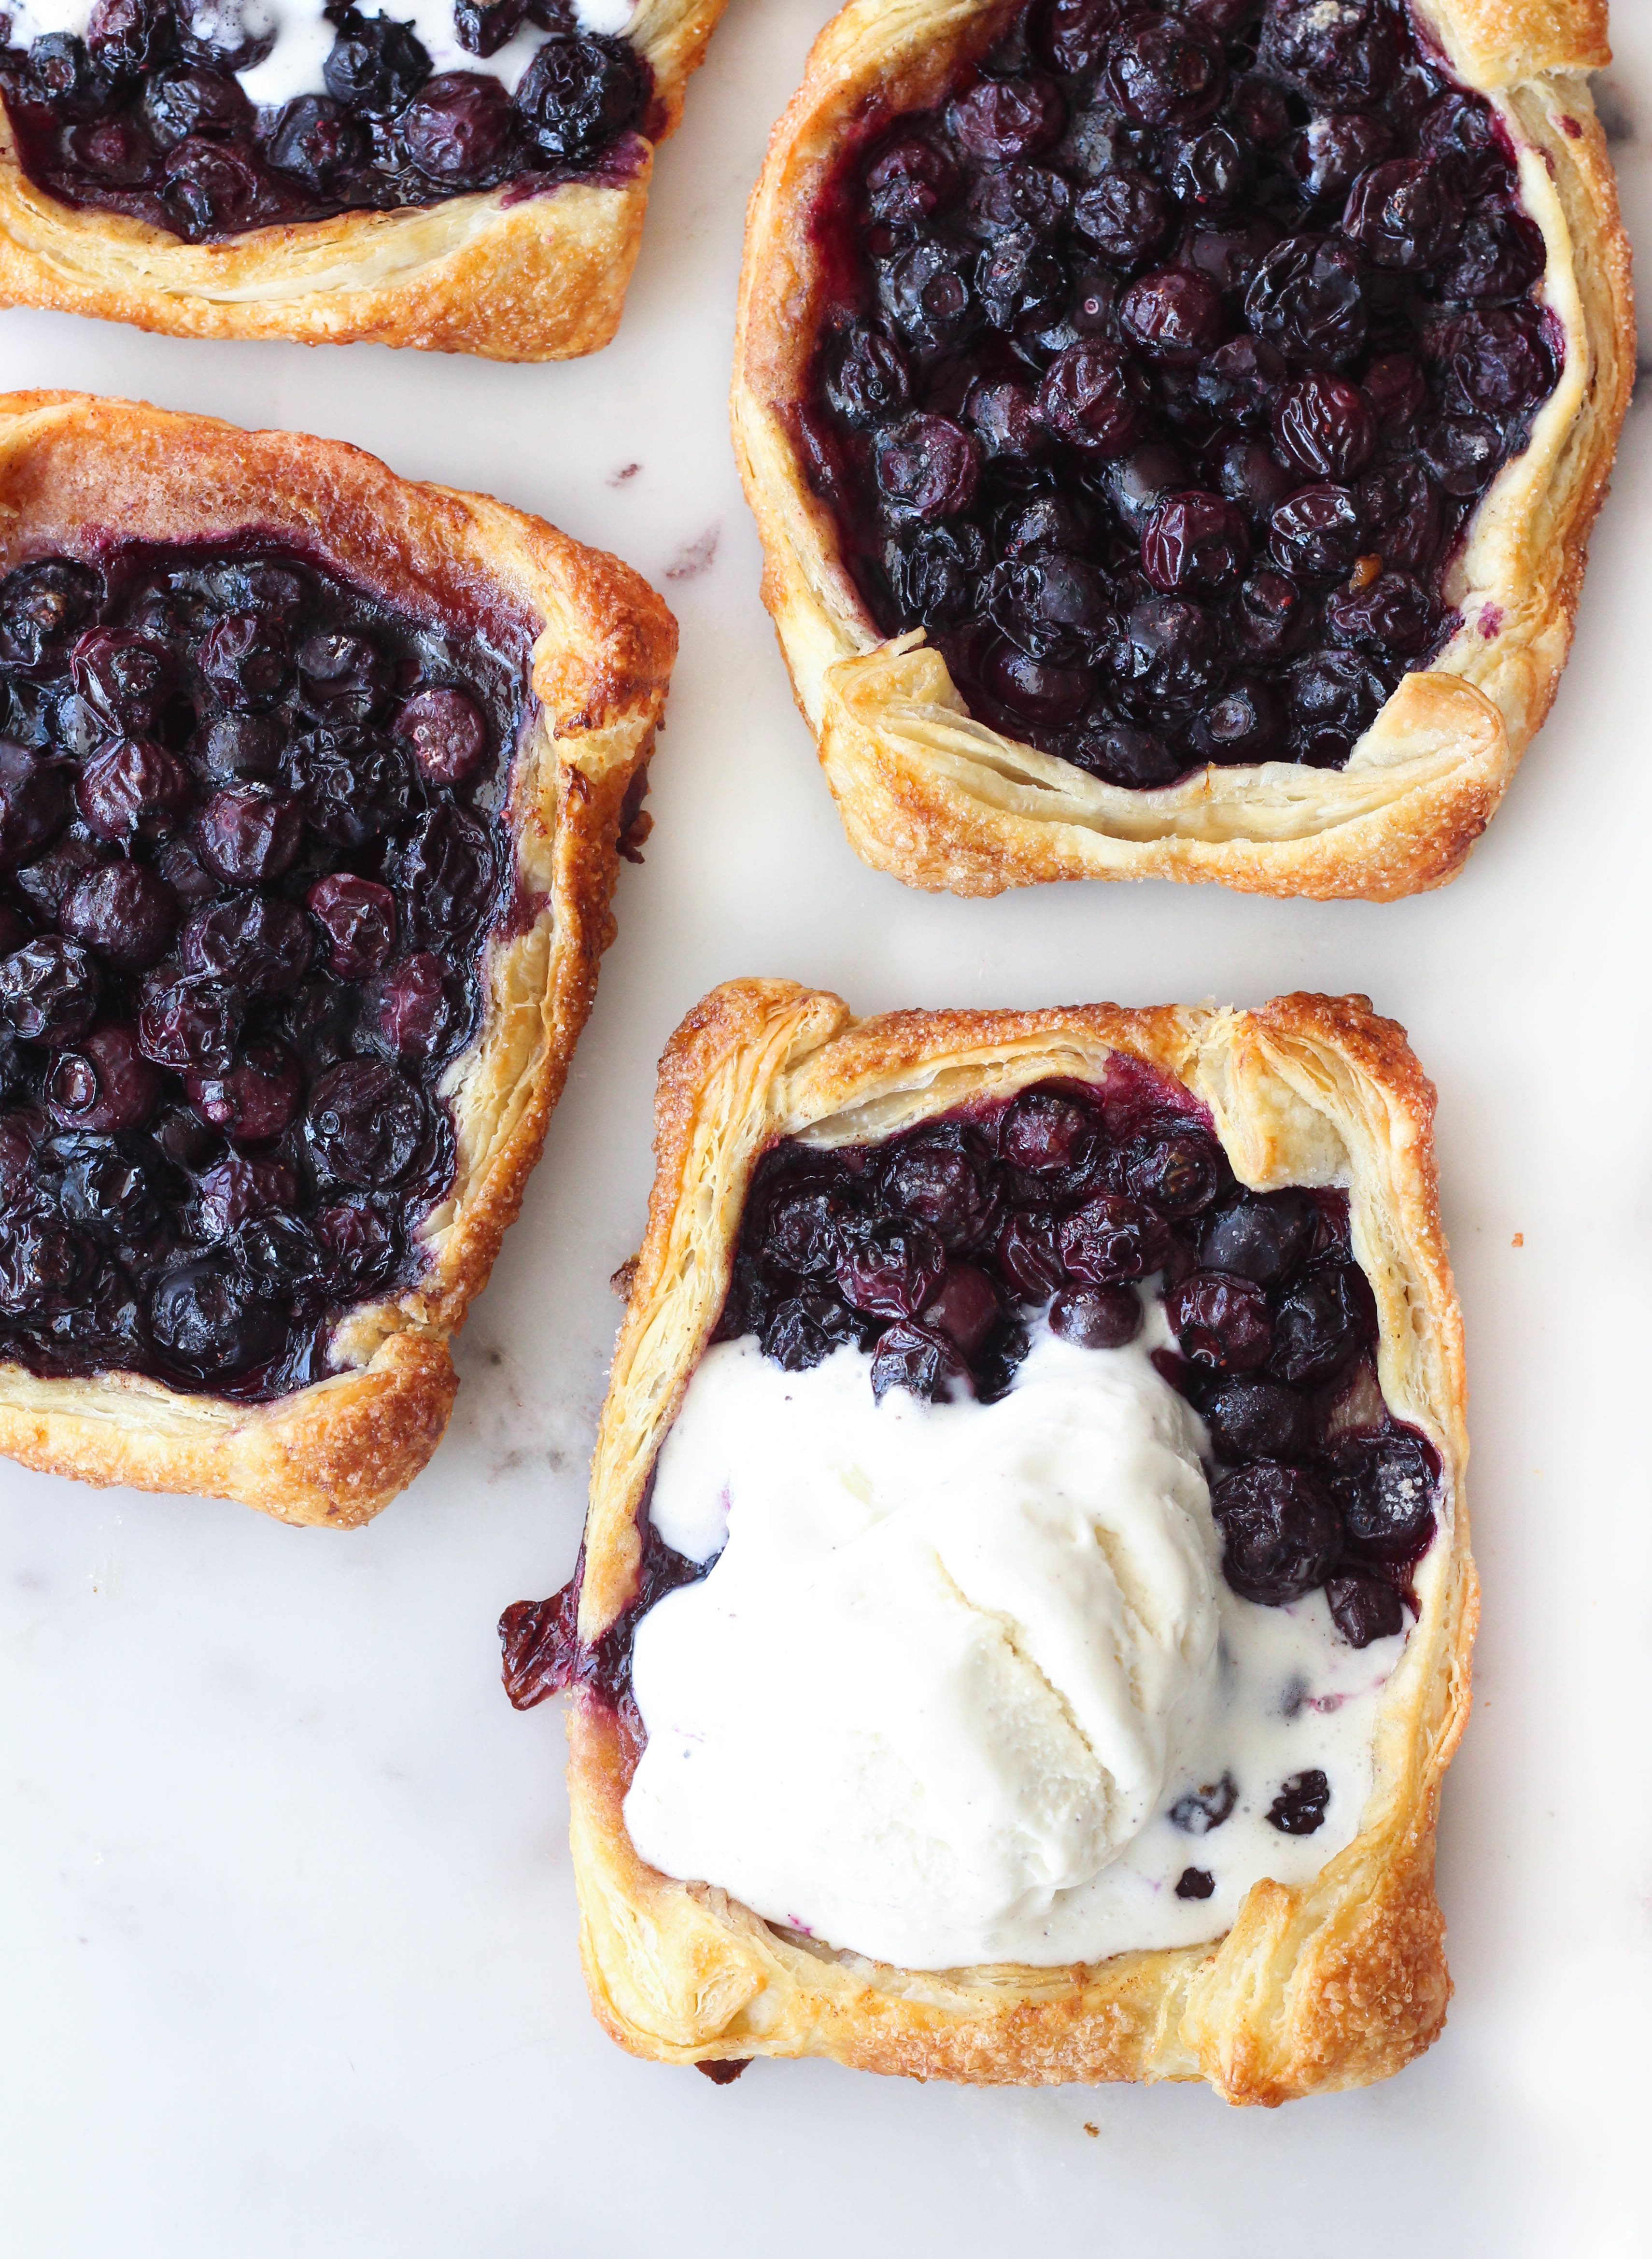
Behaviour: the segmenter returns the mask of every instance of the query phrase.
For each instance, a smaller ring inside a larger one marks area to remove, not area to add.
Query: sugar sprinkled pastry
[[[1231,2100],[1268,2103],[1387,2076],[1437,2036],[1449,1990],[1432,1867],[1439,1782],[1466,1714],[1476,1587],[1468,1547],[1461,1327],[1436,1209],[1429,1087],[1397,1029],[1359,1000],[1290,996],[1260,1009],[899,1014],[858,1023],[833,995],[752,980],[717,990],[687,1019],[661,1061],[656,1184],[599,1434],[580,1564],[565,1592],[505,1614],[506,1687],[520,1707],[568,1689],[573,1849],[586,1976],[598,2017],[625,2048],[727,2077],[751,2056],[820,2055],[876,2070],[986,2082],[1205,2077]]]
[[[0,65],[0,303],[47,306],[189,336],[360,340],[534,362],[592,353],[614,335],[639,245],[655,147],[680,122],[685,88],[727,0],[424,0],[381,14],[313,0],[18,0]]]
[[[1585,72],[1608,57],[1596,0],[1174,0],[1128,9],[1118,0],[857,0],[826,28],[772,146],[750,215],[733,396],[736,446],[765,552],[764,593],[855,850],[912,884],[976,894],[1057,878],[1170,876],[1268,893],[1386,899],[1442,882],[1460,868],[1550,704],[1570,641],[1587,539],[1627,404],[1634,361],[1627,250]]]
[[[293,1521],[359,1523],[411,1480],[439,1442],[457,1388],[449,1346],[515,1215],[594,994],[619,853],[632,845],[676,637],[665,605],[626,567],[490,499],[405,481],[352,447],[68,394],[0,399],[0,1452],[71,1477],[237,1498]]]

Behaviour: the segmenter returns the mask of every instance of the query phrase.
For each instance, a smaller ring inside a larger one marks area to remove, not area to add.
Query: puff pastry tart
[[[412,0],[404,12],[367,14],[342,0],[18,0],[0,63],[0,303],[50,307],[180,335],[380,343],[538,362],[596,351],[615,334],[639,244],[655,146],[680,120],[684,89],[727,0]]]
[[[1206,2078],[1231,2101],[1268,2103],[1385,2077],[1437,2036],[1449,1992],[1432,1867],[1440,1780],[1466,1716],[1476,1586],[1468,1546],[1461,1324],[1437,1214],[1428,1086],[1399,1030],[1359,1000],[1292,995],[1261,1008],[907,1013],[858,1023],[835,995],[751,980],[716,991],[681,1026],[661,1062],[654,1192],[597,1442],[581,1563],[564,1593],[505,1614],[506,1687],[520,1707],[568,1687],[573,1838],[586,1974],[598,2018],[626,2049],[724,2076],[751,2056],[819,2055],[879,2071],[987,2083]]]
[[[291,1521],[360,1523],[412,1479],[440,1441],[457,1386],[448,1348],[518,1206],[594,994],[619,852],[638,813],[675,640],[670,613],[627,568],[489,499],[404,481],[352,447],[69,394],[0,398],[0,1453],[66,1476],[237,1498]]]
[[[1584,552],[1634,376],[1628,260],[1609,161],[1584,75],[1608,57],[1599,0],[856,0],[822,33],[751,204],[732,401],[737,449],[765,552],[765,596],[856,852],[915,886],[972,894],[1083,876],[1214,880],[1250,892],[1388,899],[1443,882],[1457,871],[1550,704],[1570,637]]]

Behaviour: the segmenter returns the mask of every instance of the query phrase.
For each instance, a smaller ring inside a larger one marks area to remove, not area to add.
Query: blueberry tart
[[[1596,0],[946,0],[855,1],[825,29],[773,141],[750,215],[732,396],[737,451],[765,552],[764,594],[855,851],[914,886],[972,894],[1061,879],[1168,877],[1278,894],[1390,899],[1442,883],[1459,869],[1550,705],[1570,642],[1587,541],[1627,405],[1635,363],[1627,249],[1586,72],[1609,58]]]
[[[1359,1000],[1292,995],[1261,1008],[907,1013],[858,1023],[832,994],[755,980],[716,991],[682,1024],[660,1067],[656,1183],[599,1433],[583,1549],[568,1587],[503,1617],[506,1690],[520,1707],[566,1689],[582,1958],[596,2014],[625,2049],[729,2078],[751,2056],[822,2055],[872,2070],[984,2083],[1205,2078],[1231,2101],[1268,2104],[1386,2077],[1434,2041],[1450,1992],[1432,1874],[1438,1787],[1466,1714],[1477,1589],[1468,1545],[1461,1323],[1438,1218],[1428,1084],[1398,1029]]]
[[[0,303],[48,307],[179,335],[384,344],[536,362],[597,351],[614,336],[639,246],[655,146],[680,120],[684,89],[727,0],[416,0],[406,11],[370,12],[341,0],[18,0],[0,58]]]
[[[39,393],[0,399],[0,1453],[83,1480],[237,1498],[291,1521],[358,1524],[413,1479],[438,1443],[457,1389],[449,1347],[518,1207],[594,994],[619,853],[633,852],[676,633],[664,604],[627,568],[488,498],[405,481],[352,447],[79,396]]]

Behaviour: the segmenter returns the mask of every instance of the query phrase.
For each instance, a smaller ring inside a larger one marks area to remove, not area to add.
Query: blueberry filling
[[[1142,1282],[1156,1281],[1178,1349],[1153,1351],[1154,1363],[1204,1418],[1211,1443],[1211,1500],[1229,1588],[1258,1606],[1284,1606],[1323,1586],[1339,1632],[1355,1648],[1402,1629],[1413,1567],[1434,1539],[1440,1461],[1424,1437],[1388,1412],[1375,1373],[1376,1303],[1352,1253],[1345,1194],[1292,1189],[1259,1195],[1238,1187],[1207,1118],[1176,1083],[1116,1054],[1100,1087],[1050,1083],[933,1120],[880,1144],[817,1149],[787,1140],[763,1156],[751,1183],[716,1342],[750,1336],[786,1371],[808,1370],[846,1342],[868,1353],[874,1395],[899,1387],[931,1399],[965,1392],[986,1403],[1006,1393],[1029,1345],[1028,1321],[1040,1309],[1065,1339],[1100,1350],[1122,1347],[1142,1329]],[[509,1699],[521,1708],[577,1684],[630,1716],[630,1653],[636,1622],[666,1591],[707,1573],[657,1537],[644,1507],[638,1594],[592,1650],[576,1637],[580,1569],[560,1594],[508,1609],[501,1626]],[[1200,1835],[1227,1820],[1238,1792],[1228,1776],[1176,1804],[1173,1823]]]
[[[1534,296],[1546,266],[1542,234],[1522,209],[1513,149],[1487,103],[1456,85],[1398,0],[1184,0],[1127,10],[1115,0],[1036,0],[939,109],[884,121],[849,156],[815,216],[834,278],[798,427],[812,480],[835,511],[845,556],[881,634],[924,628],[976,716],[1117,787],[1155,788],[1202,766],[1285,760],[1337,769],[1406,672],[1429,663],[1456,627],[1442,588],[1470,513],[1501,465],[1520,451],[1557,375],[1556,336]]]
[[[438,73],[410,25],[335,1],[324,11],[335,39],[321,69],[324,86],[273,108],[254,109],[236,75],[265,60],[274,35],[245,39],[221,11],[210,17],[166,0],[101,0],[85,38],[55,32],[0,53],[0,86],[23,172],[34,186],[69,206],[116,211],[196,244],[356,210],[389,211],[511,184],[523,194],[624,159],[616,145],[647,125],[653,83],[647,63],[623,39],[580,32],[562,0],[501,0],[494,6],[458,0],[454,23],[459,45],[480,56],[491,55],[528,22],[546,33],[512,95],[495,76],[464,69]]]
[[[394,611],[289,551],[260,545],[232,551],[129,546],[86,563],[50,557],[18,566],[0,585],[0,1351],[42,1377],[123,1370],[243,1399],[269,1400],[323,1374],[328,1331],[352,1304],[414,1284],[424,1265],[417,1229],[453,1180],[454,1133],[438,1086],[481,1023],[480,955],[511,886],[511,844],[501,818],[510,759],[525,714],[526,624],[480,619],[437,627]]]

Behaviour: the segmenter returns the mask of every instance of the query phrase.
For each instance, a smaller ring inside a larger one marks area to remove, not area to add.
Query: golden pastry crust
[[[1602,498],[1634,379],[1635,351],[1629,260],[1610,160],[1583,74],[1608,60],[1603,0],[1413,0],[1461,79],[1486,96],[1520,153],[1522,195],[1548,245],[1543,299],[1565,339],[1564,367],[1524,453],[1506,466],[1485,496],[1445,588],[1463,625],[1429,669],[1406,676],[1340,773],[1274,762],[1250,768],[1210,767],[1158,791],[1112,787],[970,718],[941,656],[918,632],[882,639],[844,564],[831,511],[811,488],[796,445],[795,417],[830,286],[808,217],[865,117],[931,106],[1016,12],[1017,0],[855,0],[821,34],[799,92],[776,129],[750,209],[731,399],[736,453],[765,550],[763,595],[852,845],[862,859],[916,887],[977,895],[1057,879],[1153,877],[1216,881],[1252,893],[1388,900],[1443,884],[1459,871],[1551,703],[1570,645],[1590,529]]]
[[[0,1362],[0,1452],[41,1470],[93,1482],[235,1498],[289,1521],[353,1527],[371,1517],[420,1472],[441,1439],[458,1386],[448,1344],[488,1275],[542,1145],[614,927],[610,908],[623,802],[652,752],[676,647],[675,621],[650,588],[621,563],[489,498],[399,479],[373,457],[345,445],[70,393],[0,396],[0,574],[39,554],[93,557],[115,541],[223,542],[246,534],[289,545],[403,612],[431,620],[467,618],[531,645],[530,682],[538,704],[514,760],[507,811],[523,916],[484,945],[481,1032],[444,1076],[458,1151],[452,1194],[420,1229],[431,1265],[418,1288],[360,1306],[335,1330],[331,1377],[263,1406],[180,1392],[133,1374],[42,1379]]]
[[[1375,1782],[1356,1839],[1303,1889],[1257,1882],[1228,1935],[1203,1947],[1121,1955],[1093,1966],[908,1971],[830,1950],[773,1928],[717,1889],[673,1881],[642,1863],[627,1837],[621,1808],[635,1757],[613,1712],[581,1696],[569,1714],[572,1835],[584,1967],[596,2015],[631,2053],[676,2063],[822,2054],[857,2068],[984,2083],[1205,2078],[1231,2102],[1269,2104],[1390,2076],[1438,2036],[1450,1990],[1432,1878],[1438,1785],[1469,1711],[1470,1655],[1478,1605],[1463,1485],[1467,1452],[1461,1322],[1438,1212],[1431,1131],[1435,1094],[1398,1029],[1361,999],[1289,995],[1255,1011],[1095,1007],[1022,1013],[910,1012],[857,1023],[836,995],[756,980],[716,990],[682,1023],[660,1063],[656,1183],[594,1458],[578,1630],[589,1642],[613,1622],[631,1597],[641,1552],[637,1519],[654,1458],[724,1302],[748,1180],[763,1150],[781,1137],[829,1144],[879,1138],[970,1100],[1050,1076],[1097,1080],[1115,1050],[1171,1074],[1207,1107],[1235,1172],[1249,1186],[1346,1185],[1355,1250],[1378,1303],[1378,1374],[1390,1407],[1428,1435],[1442,1458],[1441,1534],[1417,1572],[1421,1614],[1378,1713]]]
[[[631,136],[633,168],[612,185],[579,180],[514,200],[509,189],[454,197],[426,208],[344,214],[327,219],[257,230],[201,246],[123,215],[68,206],[32,186],[19,167],[10,124],[0,110],[0,303],[40,307],[123,322],[171,335],[344,344],[362,340],[511,361],[547,361],[599,351],[616,333],[640,244],[654,149],[680,122],[686,82],[699,64],[727,0],[642,0],[629,35],[655,74],[647,136]]]

